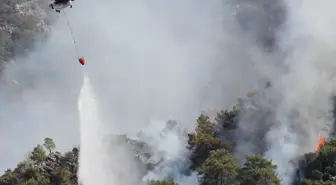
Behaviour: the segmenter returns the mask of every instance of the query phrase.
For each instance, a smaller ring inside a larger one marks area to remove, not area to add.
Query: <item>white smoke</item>
[[[80,114],[80,136],[81,136],[78,177],[79,182],[85,185],[93,185],[98,183],[104,185],[125,182],[125,178],[118,178],[115,173],[128,173],[131,171],[126,171],[122,172],[121,169],[125,168],[126,163],[118,163],[118,161],[126,161],[127,157],[126,151],[121,146],[113,145],[113,150],[107,145],[111,145],[111,141],[106,139],[112,135],[104,123],[99,119],[99,106],[96,100],[95,94],[90,84],[89,78],[85,76],[78,102],[78,107]],[[195,176],[189,176],[181,175],[181,170],[188,170],[185,145],[186,143],[186,138],[181,129],[175,127],[167,130],[166,123],[165,121],[155,121],[146,128],[144,130],[136,139],[147,143],[150,147],[154,149],[152,159],[150,160],[160,160],[164,161],[160,165],[156,166],[154,171],[150,171],[143,179],[144,183],[148,180],[170,178],[179,183],[187,181],[193,182],[197,182]],[[126,156],[116,155],[118,153],[123,153],[120,151],[114,151],[116,150],[122,150]],[[112,170],[117,169],[117,172]],[[128,160],[131,160],[130,156]],[[120,166],[117,168],[116,165]],[[127,183],[132,184],[132,182]]]
[[[333,120],[331,118],[332,103],[331,99],[334,89],[336,71],[335,58],[336,40],[334,39],[335,27],[332,21],[336,18],[336,14],[329,8],[335,5],[333,1],[316,2],[308,0],[297,4],[299,2],[287,2],[289,18],[287,22],[286,32],[281,35],[281,44],[283,51],[286,51],[286,57],[284,61],[288,69],[288,73],[284,74],[279,80],[275,82],[275,87],[277,91],[281,92],[281,102],[276,112],[276,123],[267,134],[267,140],[270,148],[265,155],[273,160],[279,167],[279,174],[283,179],[283,184],[289,184],[295,169],[291,164],[289,160],[294,160],[304,153],[314,151],[318,136],[328,136],[331,129]],[[323,9],[323,14],[318,12]]]
[[[331,97],[334,91],[335,77],[336,73],[335,54],[335,25],[331,22],[335,19],[336,15],[331,8],[336,4],[332,1],[319,2],[307,0],[309,1],[286,1],[287,11],[287,20],[283,26],[278,32],[278,43],[279,47],[277,52],[271,56],[271,60],[281,62],[279,73],[273,74],[267,73],[272,83],[271,89],[258,93],[262,98],[258,98],[260,111],[263,112],[262,119],[245,115],[242,116],[241,125],[241,129],[251,138],[249,140],[238,142],[238,146],[239,151],[250,152],[252,147],[248,144],[252,137],[258,136],[260,130],[267,129],[265,137],[266,141],[266,151],[264,155],[278,165],[278,173],[284,185],[290,184],[295,172],[295,167],[292,162],[305,153],[314,151],[318,136],[327,136],[331,130],[333,121],[331,113],[332,107]],[[324,14],[319,13],[323,8]],[[282,53],[282,57],[278,56]]]
[[[89,99],[92,94],[87,93],[88,102],[100,105],[100,117],[92,115],[91,104],[81,103],[81,114],[82,128],[81,143],[84,147],[81,159],[82,170],[79,175],[90,184],[90,172],[96,174],[95,179],[102,179],[101,183],[132,184],[134,180],[126,177],[121,174],[137,174],[129,157],[120,145],[105,146],[106,141],[104,135],[112,133],[133,133],[149,124],[153,118],[166,119],[170,116],[190,130],[194,127],[196,118],[201,110],[228,108],[240,97],[252,90],[259,90],[264,78],[271,81],[274,88],[268,98],[276,101],[275,105],[265,102],[261,105],[271,110],[275,115],[273,126],[266,137],[269,149],[265,155],[279,165],[279,173],[286,184],[290,176],[285,171],[292,172],[293,168],[287,164],[292,159],[307,151],[313,150],[320,129],[328,126],[331,122],[323,117],[330,110],[329,97],[333,89],[335,64],[334,47],[335,30],[333,22],[335,16],[333,12],[334,2],[330,0],[318,1],[287,1],[288,20],[278,38],[280,48],[272,54],[264,52],[255,42],[257,35],[265,35],[258,29],[263,28],[265,16],[261,5],[255,2],[255,6],[247,5],[234,8],[219,0],[206,2],[200,0],[172,1],[96,1],[82,0],[74,3],[74,9],[66,9],[82,55],[86,55],[88,72],[96,97],[95,101]],[[1,163],[1,167],[15,164],[27,150],[47,136],[54,138],[59,149],[77,142],[77,115],[76,98],[81,84],[77,81],[81,76],[74,49],[70,34],[62,15],[59,22],[54,27],[49,39],[41,49],[18,61],[26,62],[6,68],[3,80],[8,83],[14,78],[20,82],[20,96],[12,93],[13,88],[1,84],[1,102],[4,107],[1,110],[1,137],[6,147],[0,155],[8,160]],[[162,151],[166,151],[167,166],[146,177],[163,178],[176,169],[168,161],[182,160],[185,153],[183,140],[179,141],[174,134],[161,138],[156,135],[160,129],[153,129],[149,134],[156,143],[151,143]],[[248,140],[255,134],[254,130],[263,126],[255,120],[248,120],[256,125],[251,129],[246,129]],[[247,26],[240,27],[234,14],[239,11],[248,13],[241,19]],[[245,142],[240,142],[244,151],[249,149]],[[93,161],[91,157],[95,159],[102,155],[107,158]],[[88,124],[92,120],[97,119],[97,124]],[[83,133],[87,133],[89,137],[85,138]],[[8,101],[9,96],[15,101]],[[112,161],[105,164],[105,159]]]
[[[125,182],[125,179],[117,179],[112,169],[116,169],[115,165],[119,165],[118,172],[126,164],[110,163],[114,160],[121,161],[121,156],[116,155],[116,149],[122,150],[121,146],[113,145],[113,151],[107,146],[112,143],[108,140],[105,139],[112,135],[107,129],[106,125],[99,119],[99,106],[96,100],[95,94],[90,84],[89,78],[85,76],[78,102],[78,107],[80,115],[80,131],[81,141],[80,146],[79,169],[78,174],[79,182],[85,185],[93,185],[97,183],[104,185]],[[150,160],[164,161],[160,165],[156,166],[154,170],[149,172],[143,179],[144,182],[154,179],[164,179],[169,178],[179,183],[187,181],[193,182],[197,182],[196,176],[186,176],[181,174],[181,170],[187,170],[188,172],[186,149],[186,138],[182,130],[175,127],[167,130],[166,123],[165,121],[154,121],[145,128],[136,138],[137,140],[145,142],[154,150]],[[113,152],[115,156],[111,155]]]
[[[197,116],[202,110],[217,109],[230,106],[235,103],[237,98],[244,95],[252,89],[258,88],[260,78],[264,76],[264,71],[253,67],[258,66],[264,66],[268,58],[252,43],[248,34],[245,35],[237,23],[230,7],[222,4],[220,0],[209,2],[189,0],[183,2],[178,0],[149,2],[145,1],[109,1],[98,3],[83,0],[77,3],[73,8],[85,11],[91,9],[91,14],[80,14],[76,11],[67,11],[81,50],[86,55],[88,74],[96,94],[101,110],[102,120],[106,129],[116,134],[134,134],[142,128],[148,128],[151,132],[152,144],[164,158],[164,162],[147,175],[144,179],[170,177],[182,184],[188,183],[193,184],[197,179],[194,173],[190,176],[180,175],[181,166],[186,158],[185,140],[179,139],[173,132],[162,138],[158,138],[159,129],[149,129],[157,126],[158,122],[151,122],[155,117],[159,120],[174,119],[190,132],[195,126]],[[111,176],[111,183],[126,184],[132,185],[132,181],[118,177],[117,173],[135,176],[139,173],[124,166],[133,165],[129,156],[124,153],[120,154],[117,149],[121,147],[117,144],[110,144],[111,150],[108,154],[109,160],[118,161],[102,177]]]
[[[183,129],[182,129],[177,125],[171,128],[172,129],[167,129],[167,121],[154,121],[145,128],[138,137],[138,140],[145,142],[155,149],[154,154],[152,157],[152,160],[160,160],[160,163],[154,169],[150,171],[143,177],[143,181],[153,180],[169,179],[174,181],[180,184],[197,184],[197,178],[195,173],[189,174],[188,152],[186,148],[187,142],[187,138]]]

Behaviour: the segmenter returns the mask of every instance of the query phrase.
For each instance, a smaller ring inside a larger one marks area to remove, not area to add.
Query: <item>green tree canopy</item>
[[[192,162],[191,169],[195,169],[201,165],[206,159],[208,156],[210,151],[212,150],[219,149],[221,145],[221,140],[214,137],[215,133],[216,132],[214,123],[211,122],[208,117],[202,114],[197,120],[197,125],[196,132],[188,134],[188,144],[187,148],[192,151],[190,158]]]
[[[233,185],[238,183],[237,179],[239,166],[236,161],[234,157],[230,152],[225,149],[220,149],[212,151],[211,151],[209,156],[206,160],[202,166],[198,171],[198,173],[200,185]]]
[[[148,185],[179,185],[173,181],[165,180],[152,180],[148,182]]]
[[[49,151],[49,155],[56,147],[56,146],[52,139],[47,137],[47,138],[44,139],[44,144],[43,144],[45,148]]]
[[[47,157],[46,153],[42,146],[43,145],[38,144],[33,150],[31,153],[30,158],[32,160],[35,162],[40,162],[44,161]]]
[[[300,167],[302,170],[306,179],[302,180],[300,184],[305,183],[305,184],[310,183],[317,184],[334,182],[336,179],[336,140],[331,140],[327,141],[323,147],[321,148],[319,152],[305,154],[301,160],[300,161]]]
[[[268,185],[280,185],[280,180],[276,173],[277,165],[272,164],[272,160],[267,160],[258,155],[251,156],[247,155],[246,157],[246,161],[244,165],[241,169],[239,174],[241,181],[241,185],[249,185],[253,184]]]

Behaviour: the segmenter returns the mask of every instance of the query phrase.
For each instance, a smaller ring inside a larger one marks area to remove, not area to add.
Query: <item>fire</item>
[[[325,142],[325,138],[320,136],[318,142],[316,146],[316,151],[318,151],[322,148],[326,141]]]

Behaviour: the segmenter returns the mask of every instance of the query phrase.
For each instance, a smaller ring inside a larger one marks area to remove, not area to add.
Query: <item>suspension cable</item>
[[[76,52],[78,56],[79,57],[80,57],[79,52],[77,45],[76,40],[74,36],[74,33],[73,32],[69,21],[65,11],[63,10],[62,10],[66,19],[67,23],[71,33],[71,35],[73,39],[75,46]]]

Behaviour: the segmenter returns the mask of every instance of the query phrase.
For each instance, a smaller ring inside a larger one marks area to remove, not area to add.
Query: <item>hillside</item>
[[[20,0],[16,1],[6,0],[2,0],[0,3],[0,12],[1,16],[0,23],[1,46],[0,53],[0,66],[4,66],[6,62],[10,61],[14,56],[18,56],[19,54],[23,54],[33,48],[33,43],[38,39],[43,39],[48,31],[53,20],[54,20],[52,16],[47,9],[47,1],[39,0]]]
[[[245,106],[241,104],[234,107],[230,110],[220,111],[214,121],[210,121],[209,117],[204,115],[200,115],[196,122],[197,127],[195,132],[187,134],[173,121],[168,121],[164,129],[161,134],[164,138],[164,132],[169,132],[175,129],[179,130],[180,136],[188,138],[188,143],[186,147],[191,153],[188,160],[189,167],[185,173],[190,175],[193,171],[197,172],[198,180],[200,185],[231,184],[249,185],[256,184],[270,185],[275,184],[282,184],[276,172],[277,166],[270,161],[261,156],[264,150],[261,143],[256,150],[258,154],[254,155],[246,155],[246,160],[244,164],[240,165],[234,153],[236,149],[234,136],[237,129],[239,123],[238,116],[242,111],[251,111]],[[56,145],[50,138],[46,138],[43,146],[39,144],[30,152],[27,158],[17,165],[15,169],[9,169],[0,177],[0,185],[55,185],[59,184],[68,185],[73,185],[77,184],[77,175],[79,148],[73,148],[72,151],[62,154],[56,151]],[[302,158],[295,162],[298,166],[296,176],[292,176],[296,185],[330,185],[335,184],[336,174],[335,170],[336,154],[336,140],[329,140],[318,153],[306,153]],[[116,137],[111,137],[111,142],[118,142],[123,145],[128,146],[130,152],[132,152],[144,174],[158,166],[165,159],[153,159],[153,147],[144,142],[130,139],[125,136],[118,136]],[[169,179],[163,180],[156,180],[147,182],[153,185],[160,185],[177,184]],[[230,136],[226,139],[222,139],[221,135]]]

